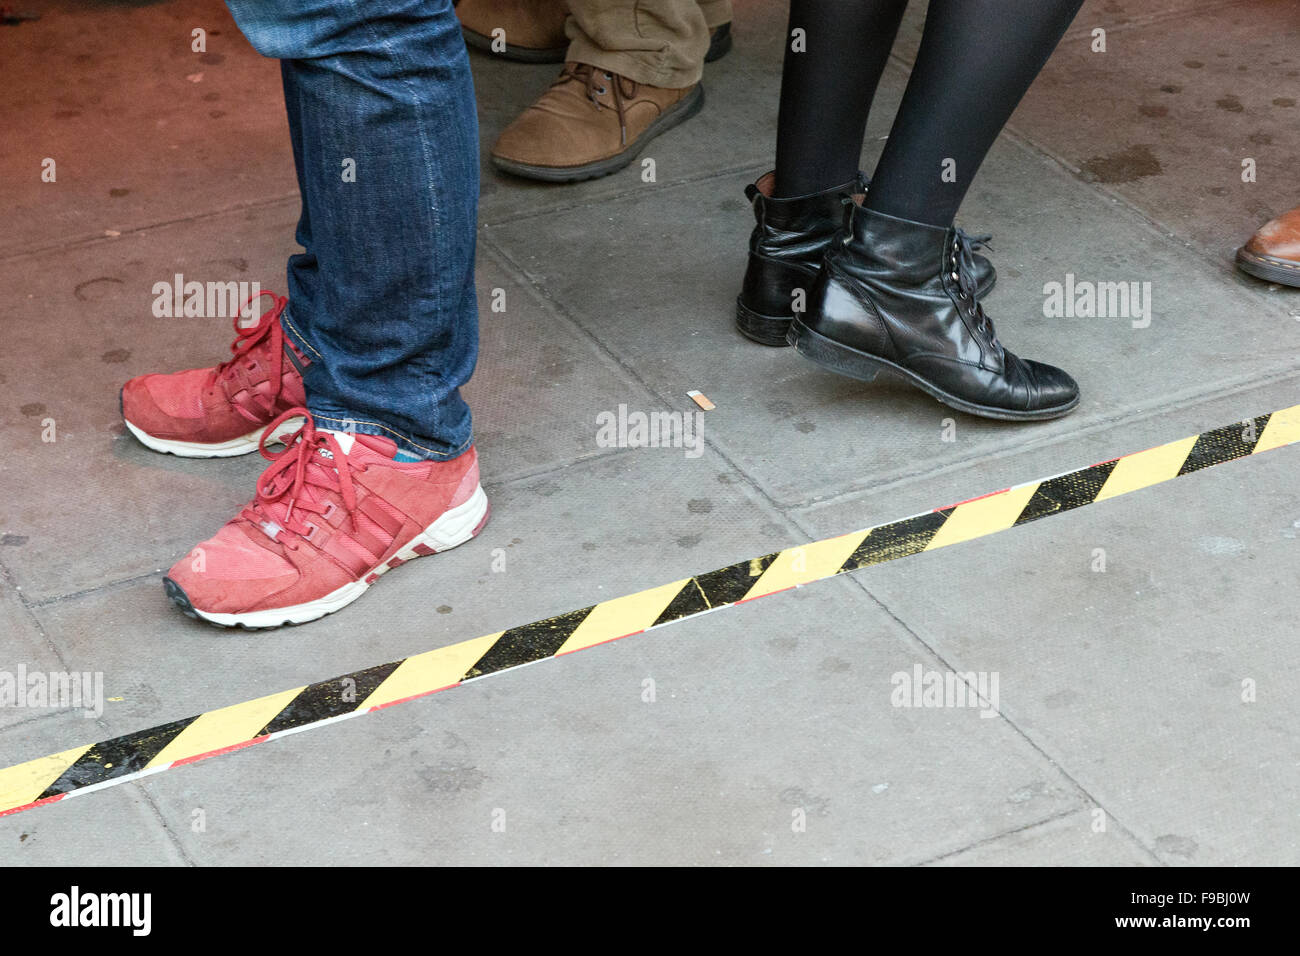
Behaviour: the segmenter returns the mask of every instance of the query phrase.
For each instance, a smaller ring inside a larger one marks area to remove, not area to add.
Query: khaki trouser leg
[[[731,0],[698,0],[698,2],[710,32],[723,24],[731,22],[733,18]]]
[[[566,34],[571,40],[566,60],[590,64],[624,76],[636,82],[663,88],[684,88],[698,83],[702,75],[704,57],[708,49],[711,29],[704,7],[709,8],[709,15],[720,16],[720,8],[729,7],[729,0],[709,0],[703,4],[694,0],[570,0],[570,16],[566,22]]]

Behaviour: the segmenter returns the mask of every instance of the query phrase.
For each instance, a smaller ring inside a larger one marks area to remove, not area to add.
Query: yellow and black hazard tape
[[[0,816],[78,795],[315,726],[369,712],[510,669],[614,640],[720,607],[740,603],[873,565],[992,534],[1032,521],[1154,485],[1199,470],[1300,441],[1299,405],[1133,454],[871,528],[794,547],[574,611],[377,666],[52,755],[0,770]]]

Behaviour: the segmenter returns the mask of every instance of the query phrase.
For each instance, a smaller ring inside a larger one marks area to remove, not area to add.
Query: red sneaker
[[[124,423],[137,439],[152,450],[187,457],[226,457],[246,454],[259,448],[259,439],[267,424],[287,409],[306,403],[300,368],[309,363],[283,335],[279,320],[288,299],[263,291],[275,301],[271,309],[263,313],[257,325],[244,329],[235,318],[236,339],[230,347],[234,357],[210,369],[196,369],[169,374],[149,374],[130,379],[122,389],[120,403]],[[283,435],[292,434],[302,421],[294,421],[282,429]]]
[[[295,415],[305,420],[280,454],[268,453],[264,439],[258,450],[273,463],[258,479],[256,498],[212,538],[199,545],[169,571],[163,583],[167,593],[186,615],[222,626],[242,626],[253,629],[308,622],[338,610],[360,597],[384,572],[416,557],[444,551],[476,537],[488,519],[488,501],[480,485],[476,451],[472,448],[450,461],[395,462],[396,444],[387,438],[317,430],[306,408],[287,410],[266,429],[265,439]]]

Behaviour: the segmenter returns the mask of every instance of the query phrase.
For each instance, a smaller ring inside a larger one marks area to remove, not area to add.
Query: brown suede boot
[[[1289,286],[1300,287],[1300,206],[1268,222],[1237,252],[1236,263],[1241,270],[1258,278]]]
[[[545,94],[502,132],[491,152],[493,166],[518,176],[551,182],[569,182],[601,177],[629,165],[652,138],[693,116],[703,105],[703,91],[700,85],[679,89],[660,88],[638,83],[588,64],[567,63],[562,73]]]
[[[565,33],[565,22],[568,12],[567,0],[460,0],[456,7],[466,44],[505,59],[536,63],[563,63],[569,42]],[[493,31],[498,29],[505,31],[495,50]]]

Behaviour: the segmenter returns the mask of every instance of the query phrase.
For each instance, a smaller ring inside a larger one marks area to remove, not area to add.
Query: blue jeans
[[[285,98],[302,206],[296,237],[305,252],[290,257],[288,271],[289,304],[282,317],[283,330],[311,361],[303,373],[309,409],[322,427],[390,437],[410,457],[441,459],[453,458],[471,445],[471,416],[459,390],[474,372],[478,343],[474,266],[479,172],[477,117],[468,57],[451,0],[226,0],[238,25],[258,53],[281,60]]]

